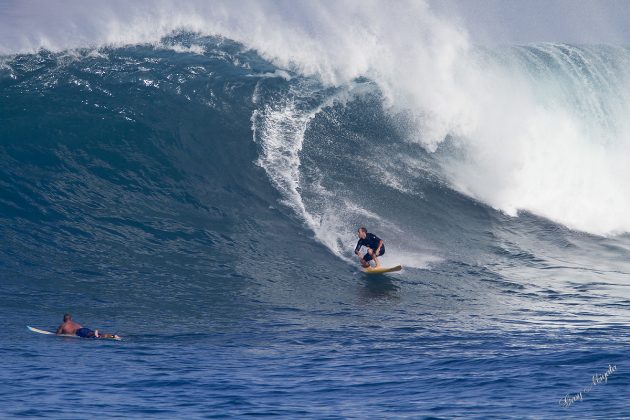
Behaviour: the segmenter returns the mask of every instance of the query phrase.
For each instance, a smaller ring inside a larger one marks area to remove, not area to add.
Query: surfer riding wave
[[[359,227],[357,234],[359,239],[355,248],[355,254],[359,257],[362,267],[367,269],[371,267],[370,261],[374,260],[375,264],[375,268],[380,268],[380,262],[377,257],[384,255],[385,251],[384,241],[374,234],[368,232],[365,227]],[[360,250],[363,245],[367,248],[366,254],[361,257]]]

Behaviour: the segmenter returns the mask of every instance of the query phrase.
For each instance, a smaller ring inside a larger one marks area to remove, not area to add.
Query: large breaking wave
[[[478,201],[514,217],[524,210],[574,229],[606,236],[630,231],[630,169],[623,160],[630,150],[630,131],[627,123],[629,50],[620,47],[549,44],[486,48],[471,45],[464,30],[435,15],[425,2],[401,2],[394,8],[380,2],[319,4],[284,2],[189,2],[181,6],[171,2],[123,3],[70,2],[67,11],[37,3],[40,12],[25,14],[36,2],[10,2],[7,9],[14,19],[0,30],[1,76],[4,85],[58,95],[64,84],[120,98],[115,89],[144,89],[191,98],[221,114],[246,101],[252,145],[253,162],[263,168],[284,203],[334,254],[347,259],[356,226],[364,223],[397,238],[391,249],[404,264],[420,267],[449,253],[444,250],[458,233],[470,236],[459,244],[468,247],[479,233],[473,228]],[[136,104],[112,101],[109,110],[133,123]],[[252,85],[241,92],[245,97],[230,97],[225,75],[241,68],[236,85]],[[39,24],[39,31],[23,32],[25,20]],[[233,165],[235,157],[226,153],[220,164]],[[106,77],[118,71],[130,84]],[[72,115],[60,115],[58,123],[71,125]],[[21,91],[6,91],[5,101]],[[216,97],[218,85],[228,97]],[[138,53],[135,45],[150,45]],[[146,70],[152,77],[136,76]],[[195,89],[205,83],[213,88]]]
[[[629,149],[628,122],[628,51],[620,47],[579,47],[553,44],[481,50],[471,46],[464,30],[436,16],[426,3],[405,1],[392,8],[381,2],[364,2],[359,9],[354,2],[297,5],[292,2],[188,2],[182,6],[168,1],[124,3],[69,2],[65,10],[49,4],[26,1],[9,3],[6,7],[12,20],[3,25],[0,52],[8,54],[46,49],[56,51],[79,47],[156,43],[170,32],[182,30],[227,37],[252,48],[280,68],[315,77],[325,86],[346,89],[361,76],[377,84],[385,110],[393,115],[407,114],[404,141],[415,142],[432,153],[442,147],[456,148],[459,153],[443,161],[444,170],[453,187],[511,215],[525,209],[573,228],[599,234],[611,234],[630,230],[630,198],[627,182],[629,171],[623,160]],[[305,130],[309,118],[300,114],[295,130]],[[38,24],[39,30],[25,32],[25,20]],[[273,119],[277,116],[263,106],[261,112]],[[268,166],[269,173],[278,171]]]

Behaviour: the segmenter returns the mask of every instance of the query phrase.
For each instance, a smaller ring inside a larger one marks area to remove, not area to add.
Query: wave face
[[[126,370],[112,384],[109,347],[87,358],[85,348],[55,341],[47,350],[72,357],[79,368],[92,370],[98,383],[63,382],[69,392],[111,392],[124,405],[117,414],[133,417],[187,415],[212,410],[218,415],[275,414],[289,417],[426,415],[452,417],[491,413],[498,417],[565,413],[556,401],[625,356],[629,333],[617,319],[627,316],[627,287],[630,270],[630,172],[624,160],[630,146],[627,93],[629,50],[621,47],[548,44],[486,48],[471,45],[464,31],[435,16],[425,3],[408,2],[395,9],[377,2],[293,6],[293,2],[135,3],[68,2],[74,7],[61,11],[27,1],[11,3],[12,25],[0,26],[0,272],[4,328],[20,338],[0,349],[10,364],[6,384],[21,377],[26,355],[40,355],[43,349],[21,330],[23,324],[45,327],[66,310],[130,338],[118,355]],[[361,224],[387,240],[386,264],[402,263],[406,269],[395,279],[366,279],[357,271],[353,248]],[[24,386],[37,387],[58,369],[56,361],[36,367]],[[28,398],[19,397],[5,411],[14,415],[52,414],[32,408]],[[595,405],[579,407],[588,415],[602,408],[624,411],[623,401],[609,401],[602,391]],[[62,418],[79,415],[71,406],[53,412]],[[56,31],[45,16],[72,28],[70,32]],[[35,21],[42,25],[27,35],[20,27]],[[442,402],[449,395],[464,396],[454,405]],[[548,395],[540,395],[540,377],[545,377]],[[137,402],[157,399],[151,409]],[[550,373],[549,365],[567,367]],[[97,410],[99,401],[85,403]]]
[[[12,54],[39,50],[62,51],[69,48],[146,43],[158,44],[164,35],[181,30],[226,37],[251,48],[278,67],[319,80],[322,86],[345,89],[362,77],[376,84],[388,114],[406,113],[407,133],[402,137],[431,152],[441,147],[458,147],[460,156],[443,163],[452,187],[512,216],[525,210],[572,228],[602,236],[630,231],[627,168],[622,159],[630,147],[628,123],[628,49],[619,47],[579,47],[549,44],[525,47],[494,48],[491,52],[472,47],[464,30],[435,15],[427,3],[405,2],[395,9],[379,2],[366,2],[358,11],[353,2],[343,1],[323,7],[308,4],[297,7],[291,2],[189,2],[184,6],[165,1],[156,3],[94,2],[69,2],[72,7],[64,10],[27,1],[8,3],[10,16],[0,33],[0,53]],[[37,29],[25,33],[23,28],[31,26]]]

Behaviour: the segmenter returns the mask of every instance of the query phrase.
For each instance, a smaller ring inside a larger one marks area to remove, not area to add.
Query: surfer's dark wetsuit
[[[362,246],[366,246],[374,251],[377,249],[381,239],[375,235],[371,233],[367,233],[365,239],[359,239],[355,248],[355,253],[359,251]],[[366,253],[363,258],[364,261],[368,262],[372,260],[372,256],[368,253]],[[379,257],[385,253],[385,247],[384,242],[378,255]]]

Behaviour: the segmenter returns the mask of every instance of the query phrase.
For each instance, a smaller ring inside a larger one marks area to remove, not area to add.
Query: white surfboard
[[[51,335],[56,335],[55,333],[38,329],[33,327],[27,326],[27,327],[30,331],[42,334]]]
[[[76,335],[64,334],[58,334],[51,332],[39,329],[29,326],[27,326],[28,329],[33,332],[42,334],[47,335],[51,335],[59,337],[78,338],[83,338],[85,337],[80,337]],[[99,339],[106,339],[120,341],[123,339],[121,337],[117,337],[111,338],[100,337]]]

